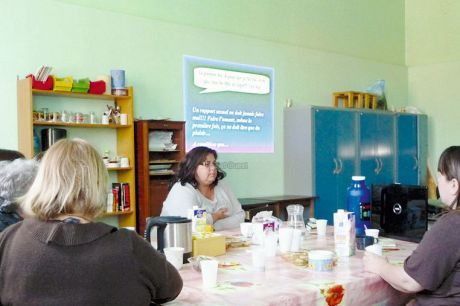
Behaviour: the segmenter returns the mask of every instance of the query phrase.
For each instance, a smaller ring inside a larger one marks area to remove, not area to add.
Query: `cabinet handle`
[[[337,170],[337,174],[340,174],[342,172],[343,168],[343,164],[341,159],[340,158],[338,159],[339,165],[339,169]]]
[[[342,160],[339,158],[337,158],[338,167],[336,169],[335,174],[339,174],[342,173],[343,165]],[[335,158],[334,159],[335,161]]]
[[[379,173],[379,169],[380,163],[379,165],[379,160],[376,156],[375,159],[376,166],[374,170],[374,172],[377,176]]]
[[[416,155],[413,156],[414,161],[414,165],[413,170],[417,170],[419,167],[419,161]]]
[[[379,168],[379,173],[382,171],[383,167],[383,162],[381,158],[379,158],[380,167]]]
[[[336,158],[333,158],[333,159],[335,166],[334,171],[333,169],[333,174],[338,174],[338,163]]]

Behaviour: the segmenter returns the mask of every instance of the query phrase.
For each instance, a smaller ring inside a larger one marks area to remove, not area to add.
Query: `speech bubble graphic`
[[[194,68],[194,85],[205,89],[199,93],[210,93],[227,91],[256,94],[266,94],[270,93],[270,80],[267,76],[256,74],[238,72],[218,69],[201,67],[201,68]]]

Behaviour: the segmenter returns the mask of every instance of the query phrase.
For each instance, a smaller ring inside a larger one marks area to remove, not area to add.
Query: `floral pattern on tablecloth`
[[[184,287],[178,298],[166,305],[187,305],[206,306],[210,305],[291,306],[313,305],[318,306],[373,305],[388,306],[405,304],[409,295],[398,292],[390,286],[378,276],[364,271],[362,261],[363,251],[357,251],[356,255],[339,259],[331,272],[316,272],[306,268],[297,266],[283,259],[280,255],[266,259],[265,271],[256,271],[252,265],[251,248],[229,249],[226,255],[217,257],[219,261],[229,263],[238,262],[240,265],[218,268],[217,287],[205,290],[202,285],[201,274],[193,270],[189,264],[184,265],[180,272],[184,282]],[[397,240],[397,249],[383,253],[391,262],[399,264],[415,249],[416,244]],[[326,239],[308,234],[302,246],[308,250],[317,249],[334,250],[334,242],[330,231]]]
[[[327,290],[323,289],[319,290],[321,291],[319,292],[325,296],[325,300],[328,306],[336,306],[340,304],[341,303],[345,293],[345,290],[343,286],[339,284],[329,287]]]

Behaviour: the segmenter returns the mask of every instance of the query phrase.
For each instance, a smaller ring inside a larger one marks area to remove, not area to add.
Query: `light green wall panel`
[[[145,119],[166,117],[176,120],[183,120],[182,59],[185,54],[240,63],[273,67],[275,71],[275,154],[222,154],[219,160],[246,163],[249,169],[228,169],[228,180],[238,197],[283,193],[283,166],[282,111],[287,98],[292,99],[295,105],[304,104],[331,105],[333,91],[362,90],[378,79],[385,79],[387,83],[387,100],[396,107],[405,106],[407,99],[407,69],[403,66],[305,48],[298,46],[171,23],[48,0],[33,1],[19,0],[2,0],[0,10],[0,28],[2,32],[2,47],[0,51],[0,108],[0,131],[1,147],[17,149],[16,90],[16,75],[23,77],[44,63],[54,67],[54,73],[61,76],[72,75],[77,78],[86,77],[93,78],[114,68],[126,69],[126,83],[135,87],[135,115]]]
[[[406,0],[406,33],[407,55],[407,65],[412,66],[439,63],[460,60],[460,1],[444,0]]]
[[[424,113],[429,114],[428,128],[429,134],[429,155],[428,160],[433,175],[435,175],[437,168],[437,162],[440,155],[444,149],[452,145],[460,145],[459,119],[460,115],[460,102],[458,98],[458,89],[460,82],[460,62],[418,66],[409,68],[409,94],[411,103],[416,106]]]
[[[404,24],[404,0],[249,0],[86,0],[59,0],[59,1],[107,10],[205,29],[298,46],[375,60],[388,63],[404,64],[405,47]]]
[[[460,134],[458,130],[458,119],[460,115],[459,107],[458,90],[460,82],[460,1],[442,0],[406,0],[406,14],[407,50],[409,104],[415,106],[428,115],[429,121],[429,164],[434,176],[439,156],[446,147],[460,144]]]

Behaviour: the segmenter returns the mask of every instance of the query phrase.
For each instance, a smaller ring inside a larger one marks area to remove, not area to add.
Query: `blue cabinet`
[[[358,174],[365,176],[367,185],[374,184],[391,184],[394,180],[394,164],[395,160],[394,153],[394,141],[395,137],[394,126],[394,118],[393,114],[387,113],[379,113],[359,112],[359,124],[360,136],[358,145],[359,149],[359,158],[360,168]]]
[[[397,146],[396,163],[396,176],[395,181],[402,184],[415,185],[422,185],[426,184],[426,154],[427,150],[426,133],[427,118],[426,115],[405,114],[401,113],[396,115]]]
[[[313,122],[314,128],[313,132],[314,146],[314,167],[313,167],[315,187],[315,194],[320,195],[315,204],[315,218],[328,219],[328,223],[332,225],[332,214],[338,210],[346,208],[346,190],[350,182],[350,178],[355,172],[355,163],[356,149],[354,145],[356,137],[355,112],[323,109],[314,109],[313,114]]]
[[[373,184],[389,184],[397,181],[406,184],[425,184],[426,171],[427,133],[426,115],[395,114],[388,112],[357,109],[343,109],[311,106],[303,107],[286,108],[284,112],[284,189],[286,194],[295,195],[317,196],[315,203],[315,217],[326,219],[332,224],[333,212],[346,207],[346,191],[350,184],[352,175],[365,175],[368,188]]]

